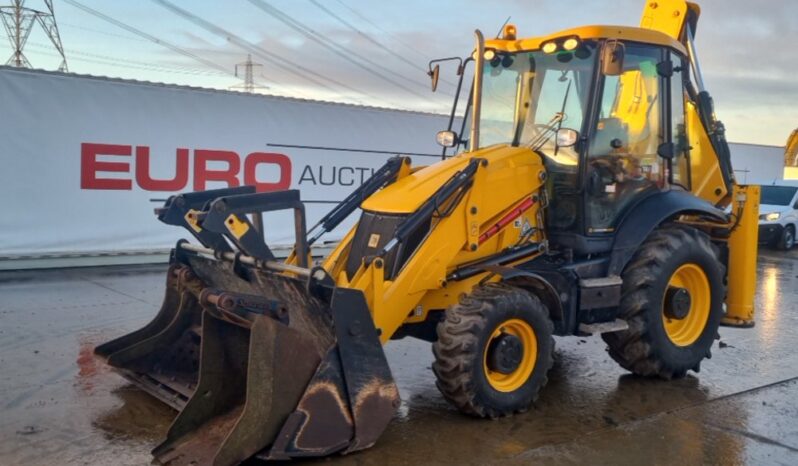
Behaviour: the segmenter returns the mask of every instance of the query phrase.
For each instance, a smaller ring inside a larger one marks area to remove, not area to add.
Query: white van
[[[798,181],[777,181],[770,185],[761,185],[761,199],[759,225],[759,242],[765,243],[782,250],[789,250],[795,245],[798,228]]]

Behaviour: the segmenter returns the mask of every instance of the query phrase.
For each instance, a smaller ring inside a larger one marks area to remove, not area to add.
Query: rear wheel
[[[438,339],[433,345],[435,360],[433,370],[437,378],[437,386],[446,399],[464,413],[481,417],[495,418],[527,410],[536,399],[540,390],[547,383],[547,372],[551,368],[554,343],[552,338],[553,326],[547,310],[537,297],[523,290],[502,284],[490,284],[473,289],[472,293],[447,310],[445,318],[437,327]]]
[[[776,247],[781,250],[789,250],[793,248],[795,244],[796,233],[793,225],[787,225],[783,230],[780,237],[776,243]]]
[[[724,277],[725,271],[707,235],[693,228],[671,225],[657,230],[645,241],[623,273],[623,292],[618,316],[627,321],[630,327],[626,331],[604,334],[603,338],[608,345],[610,356],[624,368],[638,375],[657,376],[667,379],[682,377],[689,370],[699,371],[702,359],[711,357],[711,347],[718,334],[718,327],[723,314],[723,302],[725,294]]]

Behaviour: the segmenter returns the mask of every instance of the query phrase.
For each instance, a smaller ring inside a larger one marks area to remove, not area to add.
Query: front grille
[[[405,215],[395,215],[376,213],[365,211],[362,214],[353,239],[346,265],[347,276],[351,279],[359,268],[364,257],[376,255],[393,237],[398,226],[406,217]],[[384,259],[386,271],[391,271],[398,248],[394,248]]]
[[[350,280],[356,273],[365,257],[377,255],[381,250],[395,235],[397,229],[407,217],[407,215],[384,214],[364,211],[362,215],[353,239],[346,265],[346,273]],[[431,219],[423,223],[414,231],[409,234],[398,246],[394,248],[384,257],[384,275],[386,280],[392,280],[424,240],[430,229]]]

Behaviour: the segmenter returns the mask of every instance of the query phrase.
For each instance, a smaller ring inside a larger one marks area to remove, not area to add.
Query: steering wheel
[[[588,188],[589,192],[592,196],[601,196],[606,194],[606,186],[624,181],[628,177],[628,173],[625,167],[624,161],[626,157],[618,155],[606,155],[604,156],[592,157],[589,164],[592,168],[589,178],[589,184]]]

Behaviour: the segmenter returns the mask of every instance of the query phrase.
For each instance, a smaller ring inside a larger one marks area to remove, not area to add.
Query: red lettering
[[[197,149],[194,153],[194,191],[200,191],[205,190],[208,181],[219,181],[226,182],[229,187],[236,187],[240,185],[237,175],[240,169],[240,160],[238,156],[235,152],[229,151],[207,150]],[[228,166],[226,170],[208,170],[207,163],[212,161],[227,162]]]
[[[172,179],[162,180],[153,179],[150,175],[150,148],[146,146],[137,146],[135,150],[135,178],[138,185],[144,190],[165,192],[170,191],[180,191],[187,185],[189,173],[189,150],[184,148],[178,148],[176,152],[176,166],[175,175]]]
[[[105,144],[83,143],[81,146],[81,189],[114,190],[132,190],[132,180],[125,179],[97,178],[97,172],[119,172],[126,173],[130,171],[130,164],[125,162],[105,162],[96,160],[98,155],[131,156],[132,147],[129,145],[117,145]]]
[[[255,185],[257,192],[265,192],[283,190],[290,188],[292,172],[291,160],[285,155],[278,153],[267,153],[255,152],[248,155],[245,160],[244,167],[244,184],[249,185]],[[280,176],[278,180],[273,182],[258,181],[256,171],[258,164],[270,164],[277,165],[280,171]]]

